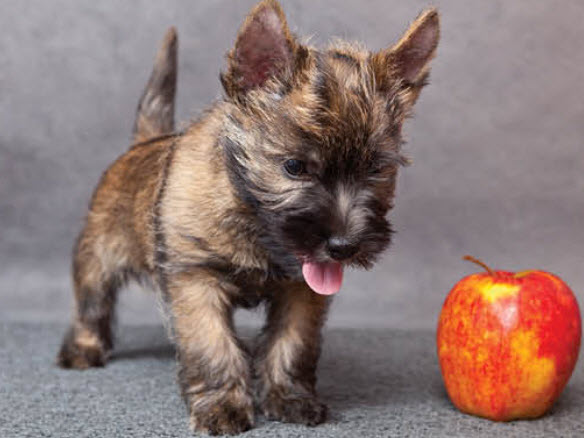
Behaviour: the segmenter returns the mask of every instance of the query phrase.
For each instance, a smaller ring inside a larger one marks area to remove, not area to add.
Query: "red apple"
[[[568,286],[558,276],[542,271],[527,271],[516,273],[504,271],[493,271],[477,260],[468,256],[464,258],[478,263],[488,271],[466,277],[456,284],[447,297],[440,315],[437,336],[438,355],[442,374],[449,397],[457,408],[464,412],[498,421],[538,417],[544,414],[559,396],[569,379],[577,361],[581,337],[581,319],[577,301]]]

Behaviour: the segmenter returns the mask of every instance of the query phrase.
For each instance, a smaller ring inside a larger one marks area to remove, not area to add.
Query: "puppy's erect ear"
[[[220,76],[225,90],[230,97],[240,97],[252,89],[261,87],[270,79],[275,78],[283,82],[291,79],[297,62],[297,57],[302,48],[291,34],[288,28],[282,8],[276,0],[264,0],[255,6],[245,20],[239,31],[234,48],[228,54],[228,70]]]
[[[395,67],[395,72],[407,82],[414,83],[430,69],[428,65],[435,53],[439,39],[439,16],[437,10],[431,9],[421,14],[408,30],[398,43],[390,50],[390,55]]]
[[[388,88],[396,79],[400,80],[408,93],[412,104],[415,102],[421,89],[425,84],[429,71],[429,63],[435,54],[439,39],[439,15],[436,9],[430,9],[425,11],[417,18],[397,44],[390,48],[381,51],[375,54],[372,60],[377,82],[381,88]]]

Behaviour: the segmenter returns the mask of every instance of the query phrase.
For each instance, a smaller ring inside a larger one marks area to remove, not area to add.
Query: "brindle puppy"
[[[392,206],[397,169],[407,161],[400,153],[401,128],[428,77],[429,63],[436,50],[440,24],[436,10],[424,11],[395,46],[375,53],[340,42],[323,51],[301,44],[288,30],[282,9],[275,0],[264,0],[253,9],[241,27],[221,80],[226,94],[183,133],[172,133],[176,76],[176,34],[171,28],[156,59],[154,70],[138,107],[134,145],[105,172],[93,196],[84,228],[75,246],[73,268],[76,305],[75,317],[57,359],[62,367],[82,368],[104,365],[112,346],[111,322],[118,289],[130,279],[149,277],[158,285],[169,307],[178,354],[180,386],[189,411],[192,430],[231,435],[251,428],[254,421],[254,402],[269,419],[314,425],[325,421],[326,407],[315,395],[315,374],[320,348],[320,335],[331,294],[340,289],[344,266],[369,267],[390,242],[391,228],[385,216]],[[248,353],[234,332],[232,316],[236,306],[254,306],[263,302],[267,308],[267,322],[253,354]]]

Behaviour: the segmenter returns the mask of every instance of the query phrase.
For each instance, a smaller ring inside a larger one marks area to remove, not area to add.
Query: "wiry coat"
[[[159,287],[170,309],[180,365],[179,380],[194,429],[211,433],[238,433],[253,426],[254,401],[269,418],[312,425],[324,421],[327,408],[315,397],[315,374],[320,346],[320,333],[330,298],[312,291],[303,280],[301,267],[304,260],[330,260],[327,244],[338,235],[355,247],[342,264],[369,267],[390,242],[391,228],[385,215],[392,206],[397,168],[407,161],[401,154],[401,127],[426,80],[429,65],[438,41],[438,14],[432,10],[420,16],[397,46],[374,54],[354,45],[338,43],[323,51],[300,44],[289,32],[281,7],[273,0],[264,0],[249,14],[240,31],[234,48],[228,55],[228,68],[221,78],[226,95],[182,133],[172,134],[176,70],[176,34],[171,28],[157,56],[153,73],[140,102],[134,131],[136,143],[105,172],[93,196],[86,224],[75,247],[73,273],[77,308],[73,324],[66,337],[58,359],[61,366],[79,368],[103,365],[112,347],[111,323],[117,290],[130,278],[150,277]],[[252,354],[246,350],[234,333],[232,317],[235,306],[254,306],[263,301],[267,306],[267,323]],[[292,158],[303,164],[303,174],[292,176],[282,166]]]

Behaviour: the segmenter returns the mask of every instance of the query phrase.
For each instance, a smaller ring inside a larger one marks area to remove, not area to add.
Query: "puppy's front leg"
[[[311,291],[305,283],[287,284],[282,290],[275,291],[273,299],[269,306],[268,320],[261,336],[255,362],[255,376],[257,380],[257,395],[259,404],[263,412],[268,418],[285,422],[315,425],[326,421],[327,407],[317,399],[315,388],[317,363],[320,353],[321,336],[320,331],[325,320],[329,298]]]
[[[225,291],[218,285],[218,280],[209,274],[199,272],[195,274],[184,274],[174,275],[168,279],[168,291],[170,296],[179,361],[179,383],[190,414],[190,425],[193,430],[213,434],[236,434],[249,429],[253,424],[253,400],[250,387],[250,372],[248,358],[240,343],[235,336],[233,328],[231,303]]]

